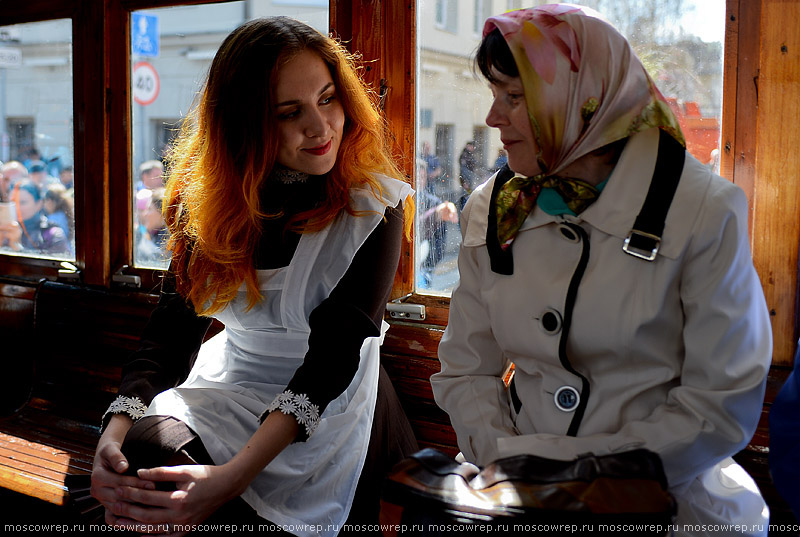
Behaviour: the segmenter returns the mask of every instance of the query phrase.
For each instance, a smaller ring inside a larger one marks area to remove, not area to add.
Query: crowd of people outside
[[[62,164],[59,158],[43,158],[37,149],[32,149],[20,155],[18,159],[0,163],[0,249],[28,254],[49,255],[60,257],[72,257],[75,251],[74,186],[74,171],[72,166]],[[168,258],[166,254],[166,225],[161,215],[162,201],[164,196],[163,165],[160,160],[149,160],[140,165],[138,178],[134,186],[136,207],[134,225],[136,263],[163,265]]]
[[[62,165],[59,159],[47,159],[34,149],[13,160],[0,164],[0,201],[8,206],[0,211],[0,248],[24,253],[63,256],[74,256],[74,171],[72,166]],[[507,159],[502,148],[492,166],[485,166],[478,157],[475,140],[467,141],[459,156],[459,170],[456,178],[452,178],[439,156],[434,153],[429,142],[423,142],[417,168],[420,235],[418,286],[424,289],[437,288],[433,279],[435,269],[451,252],[454,260],[458,244],[458,233],[450,233],[451,245],[448,240],[448,224],[458,226],[459,214],[471,192],[505,164]],[[166,247],[168,232],[161,213],[164,190],[164,169],[162,161],[153,159],[140,164],[134,186],[134,235],[136,264],[161,266],[168,262]]]
[[[58,157],[49,159],[42,157],[37,149],[29,149],[17,160],[0,163],[0,248],[17,252],[71,257],[74,253],[74,196],[72,167],[63,165]]]
[[[501,147],[491,167],[483,164],[475,140],[468,140],[460,153],[458,175],[454,178],[447,171],[448,167],[433,150],[430,141],[422,142],[417,163],[417,202],[419,206],[418,221],[419,243],[417,254],[417,288],[441,291],[449,290],[457,278],[455,263],[460,235],[458,231],[460,213],[471,193],[507,163],[507,155]],[[453,282],[449,281],[445,272],[453,273]],[[453,270],[447,272],[445,265]],[[457,228],[448,232],[451,227]]]
[[[447,249],[447,223],[458,224],[458,214],[456,205],[448,199],[447,177],[437,156],[431,152],[430,143],[424,141],[417,167],[417,202],[420,207],[418,215],[419,248],[417,257],[419,261],[417,275],[418,286],[424,289],[434,288],[433,272],[436,267],[445,257]]]
[[[166,243],[168,236],[167,227],[162,215],[164,192],[164,168],[162,162],[158,160],[149,160],[142,163],[139,167],[139,177],[134,186],[136,207],[135,216],[135,259],[137,264],[152,265],[165,265],[168,259],[166,251]]]

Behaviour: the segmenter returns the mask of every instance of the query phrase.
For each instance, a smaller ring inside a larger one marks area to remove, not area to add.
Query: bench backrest
[[[116,394],[121,367],[129,353],[137,347],[140,335],[158,297],[137,293],[115,292],[43,280],[37,287],[34,298],[33,325],[35,375],[31,399],[27,404],[81,421],[97,422]]]

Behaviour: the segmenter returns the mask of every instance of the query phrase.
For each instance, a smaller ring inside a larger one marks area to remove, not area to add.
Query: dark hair
[[[519,71],[511,51],[505,39],[502,35],[499,29],[496,28],[483,38],[476,53],[475,61],[475,65],[480,72],[489,82],[494,83],[498,81],[493,73],[498,72],[510,77],[519,77]]]
[[[32,173],[36,173],[45,172],[46,170],[45,164],[43,161],[37,160],[32,162],[29,166],[29,172]]]
[[[32,180],[28,179],[24,179],[17,183],[16,189],[27,191],[33,198],[36,203],[42,199],[42,192],[38,186]]]

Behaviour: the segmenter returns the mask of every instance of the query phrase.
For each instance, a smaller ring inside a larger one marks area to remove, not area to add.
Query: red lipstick
[[[330,150],[332,145],[332,141],[330,139],[328,142],[320,146],[309,148],[304,149],[304,151],[308,152],[314,155],[320,156],[326,154]]]

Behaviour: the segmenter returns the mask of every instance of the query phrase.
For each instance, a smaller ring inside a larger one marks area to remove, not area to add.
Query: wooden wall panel
[[[104,19],[105,30],[108,37],[108,52],[105,64],[106,101],[108,128],[108,145],[109,159],[107,172],[109,186],[117,195],[109,197],[109,223],[114,232],[110,238],[108,259],[109,269],[113,272],[125,265],[133,266],[132,193],[129,183],[132,166],[131,113],[131,105],[129,92],[131,71],[130,60],[130,31],[129,12],[117,2],[111,2],[108,8],[108,16]],[[147,291],[153,288],[153,284],[144,278],[143,290]],[[154,274],[149,271],[143,271],[142,276]]]
[[[383,1],[383,39],[385,86],[385,113],[393,139],[396,160],[408,179],[414,184],[415,140],[416,118],[415,114],[416,62],[416,1]],[[405,296],[414,290],[414,245],[412,241],[403,240],[400,262],[393,290],[393,297]]]
[[[800,135],[800,7],[800,2],[779,0],[761,0],[761,49],[757,82],[757,136],[754,202],[753,247],[755,264],[762,280],[768,305],[772,314],[774,341],[773,364],[791,366],[798,335],[796,329],[797,301],[798,245],[800,237],[800,151],[796,148]],[[736,178],[740,172],[737,162]]]
[[[110,286],[111,280],[111,268],[108,254],[110,238],[108,165],[109,157],[107,136],[108,118],[106,111],[105,64],[107,42],[102,31],[106,17],[108,0],[101,2],[83,2],[73,22],[73,41],[75,62],[73,67],[75,147],[74,161],[76,182],[75,195],[75,214],[84,216],[75,220],[76,264],[81,269],[83,282],[92,285]]]
[[[331,4],[330,23],[335,35],[345,43],[350,51],[361,55],[364,68],[364,79],[379,96],[396,162],[407,178],[412,181],[414,169],[416,48],[416,3],[411,1],[347,0],[334,0]],[[413,241],[404,240],[401,252],[401,257],[391,297],[401,297],[413,292]]]
[[[734,153],[733,148],[735,138],[737,85],[737,64],[735,55],[725,54],[723,59],[724,63],[723,70],[723,98],[720,167],[720,174],[728,179],[733,180]],[[726,16],[724,50],[737,50],[739,41],[739,0],[726,0]]]
[[[726,55],[725,67],[727,71],[725,76],[726,90],[730,87],[730,78],[735,76],[736,84],[732,102],[729,95],[725,95],[726,114],[735,113],[735,122],[733,126],[734,138],[723,140],[723,172],[728,164],[728,177],[744,190],[750,200],[751,216],[750,227],[752,235],[753,223],[752,215],[754,198],[756,155],[756,143],[758,132],[757,114],[758,104],[759,47],[761,27],[760,19],[761,13],[759,1],[739,0],[738,7],[731,5],[737,2],[729,2],[726,29],[726,46],[734,46],[735,53]],[[731,128],[727,128],[723,134],[728,135]],[[736,35],[735,40],[731,39],[732,34]]]

